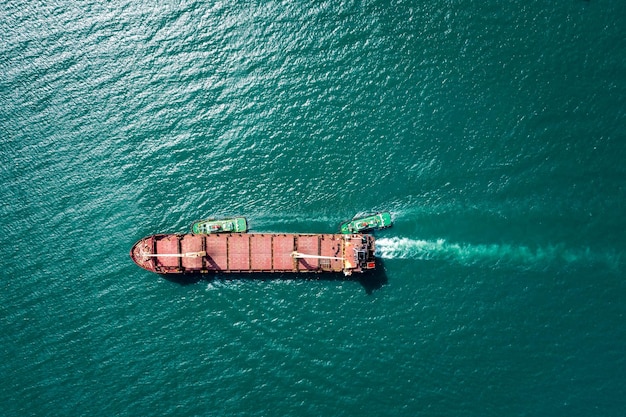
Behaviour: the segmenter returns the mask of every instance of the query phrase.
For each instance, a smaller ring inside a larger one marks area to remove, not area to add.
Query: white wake
[[[527,268],[542,268],[561,265],[601,265],[615,271],[619,271],[620,263],[620,258],[619,254],[596,253],[587,248],[583,249],[575,249],[567,248],[562,245],[555,245],[533,248],[527,246],[503,244],[469,244],[448,242],[444,239],[430,240],[424,240],[394,237],[376,239],[376,255],[384,259],[444,260],[466,265],[488,264],[494,266],[503,266]]]

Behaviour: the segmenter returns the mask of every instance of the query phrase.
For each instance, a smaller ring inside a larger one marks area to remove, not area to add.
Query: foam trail
[[[531,248],[524,246],[490,244],[486,245],[482,244],[474,245],[470,244],[450,243],[443,239],[431,240],[423,240],[393,237],[376,239],[376,255],[384,259],[446,260],[456,262],[465,265],[487,264],[497,267],[505,266],[530,269],[543,268],[555,265],[602,265],[617,273],[620,268],[620,254],[601,254],[595,253],[588,249],[575,250],[566,248],[562,245],[554,245],[546,247]]]

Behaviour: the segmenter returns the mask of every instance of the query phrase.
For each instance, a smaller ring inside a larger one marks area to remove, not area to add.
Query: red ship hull
[[[228,234],[197,235],[193,234],[161,234],[149,236],[138,241],[130,251],[131,258],[139,266],[149,271],[161,274],[202,274],[228,272],[244,273],[263,272],[293,273],[308,272],[342,272],[347,275],[375,268],[374,253],[375,249],[374,238],[370,235],[308,234],[232,233]]]

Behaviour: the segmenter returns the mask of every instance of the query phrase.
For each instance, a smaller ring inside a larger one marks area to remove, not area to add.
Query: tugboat
[[[364,216],[356,217],[351,220],[343,222],[340,226],[340,233],[345,234],[364,233],[375,230],[391,227],[393,223],[389,212],[380,212],[375,214]]]
[[[243,233],[247,231],[247,220],[243,217],[235,217],[229,218],[220,219],[210,218],[194,222],[191,226],[191,232],[194,234],[204,234],[227,233]]]

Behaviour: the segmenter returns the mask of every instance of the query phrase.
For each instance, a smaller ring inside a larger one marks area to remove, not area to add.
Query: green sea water
[[[623,0],[507,1],[223,1],[6,1],[0,3],[0,416],[626,416],[626,218],[626,4]],[[329,233],[354,214],[389,209],[396,225],[377,234],[378,274],[362,280],[218,276],[182,284],[139,269],[127,255],[134,242],[151,233],[186,232],[191,221],[211,215],[245,215],[253,231]]]

